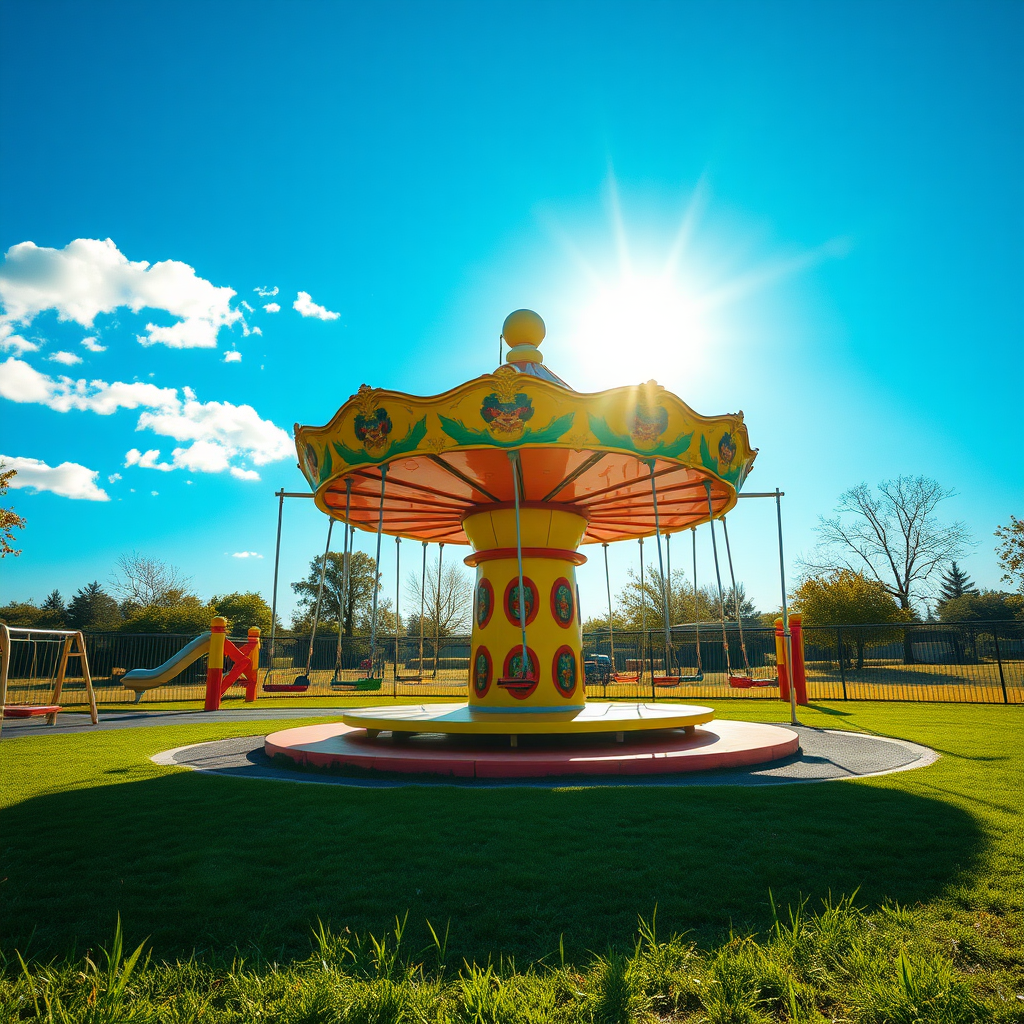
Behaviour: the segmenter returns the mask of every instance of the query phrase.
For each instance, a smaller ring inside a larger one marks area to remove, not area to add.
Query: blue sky
[[[846,487],[907,473],[926,473],[959,492],[945,512],[968,523],[978,546],[962,563],[980,585],[999,585],[991,531],[1021,509],[1022,230],[1024,163],[1021,111],[1024,7],[1015,3],[412,3],[5,3],[0,6],[0,243],[5,310],[0,396],[0,453],[32,469],[37,485],[8,495],[28,521],[21,556],[0,566],[0,600],[36,598],[108,577],[117,554],[131,549],[181,565],[203,595],[250,587],[270,594],[277,487],[303,487],[285,436],[295,422],[324,423],[361,382],[430,394],[494,367],[502,317],[526,305],[547,319],[546,362],[584,391],[655,378],[705,414],[743,409],[759,458],[747,488],[784,488],[790,561],[814,544],[813,525]],[[778,604],[771,509],[748,501],[730,522],[742,578],[763,608]],[[291,581],[322,546],[325,524],[307,503],[288,506],[282,578]],[[596,560],[580,572],[585,614],[597,612],[603,587]],[[613,551],[616,578],[636,556],[634,544]],[[302,292],[324,312],[305,316],[292,307]]]

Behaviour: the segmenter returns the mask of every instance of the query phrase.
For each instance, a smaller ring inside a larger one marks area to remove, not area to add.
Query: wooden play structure
[[[47,724],[54,725],[62,708],[60,702],[70,659],[79,658],[79,668],[86,687],[90,717],[93,724],[98,724],[97,707],[84,639],[81,631],[57,629],[42,629],[12,626],[0,623],[0,729],[5,718],[23,718],[45,716]],[[59,646],[59,651],[53,665],[48,703],[7,704],[8,680],[10,669],[12,647],[14,643],[50,644]]]

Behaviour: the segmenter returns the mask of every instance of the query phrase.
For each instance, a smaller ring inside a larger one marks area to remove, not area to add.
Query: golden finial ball
[[[519,309],[509,314],[505,319],[502,330],[502,335],[506,343],[511,347],[526,345],[538,346],[545,337],[546,329],[543,319],[534,311],[527,309]]]

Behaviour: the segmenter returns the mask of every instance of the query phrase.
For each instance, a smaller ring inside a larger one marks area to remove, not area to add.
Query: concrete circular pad
[[[190,745],[154,755],[152,761],[162,765],[184,767],[203,773],[239,778],[354,787],[389,788],[409,786],[460,786],[478,788],[517,786],[535,787],[632,785],[677,787],[734,785],[756,787],[860,778],[914,769],[935,763],[939,755],[928,748],[906,741],[846,731],[823,730],[805,726],[785,727],[799,735],[800,749],[794,754],[767,765],[676,774],[642,775],[578,776],[561,779],[546,778],[502,779],[390,775],[344,768],[333,771],[281,767],[264,754],[264,736],[241,737]]]
[[[670,730],[626,736],[619,742],[608,736],[523,737],[518,747],[511,750],[505,737],[473,736],[461,741],[433,733],[407,737],[370,738],[366,730],[341,723],[300,727],[273,733],[265,739],[265,752],[269,758],[284,757],[298,765],[327,769],[354,768],[383,773],[444,775],[465,778],[510,778],[663,774],[740,767],[773,761],[797,752],[799,739],[795,732],[769,724],[717,721],[690,731]]]

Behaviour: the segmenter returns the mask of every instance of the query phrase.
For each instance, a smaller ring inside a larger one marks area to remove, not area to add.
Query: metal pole
[[[523,570],[521,536],[519,488],[520,484],[518,452],[509,451],[509,458],[512,466],[515,509],[516,537],[519,590],[518,592],[522,650],[522,670],[520,678],[528,678],[528,656],[525,603],[525,590]]]
[[[437,587],[435,609],[435,643],[433,671],[433,678],[437,678],[438,669],[439,649],[440,610],[441,594],[441,585],[443,558],[443,551],[444,543],[440,541],[439,548]]]
[[[604,562],[606,578],[606,587],[608,606],[608,614],[610,649],[610,675],[614,675],[616,668],[614,644],[614,638],[612,604],[610,585],[610,578],[608,560],[608,543],[604,541],[603,546],[604,552]],[[607,680],[605,686],[605,695],[606,693]]]
[[[793,677],[792,641],[789,623],[785,571],[781,506],[781,499],[782,493],[777,487],[775,493],[777,509],[777,514],[779,550],[780,576],[784,638],[788,670],[790,675],[789,686],[791,718],[791,724],[799,725],[796,712],[795,681]]]
[[[350,556],[354,538],[354,529],[350,523],[350,515],[352,482],[351,477],[346,477],[346,484],[345,529],[343,548],[343,576],[339,607],[338,636],[334,676],[332,682],[336,682],[340,677],[343,648],[343,637],[345,617],[348,605],[348,596],[350,581]]]
[[[1004,704],[1008,704],[1008,696],[1000,650],[998,638],[998,627],[993,625],[993,636],[998,666],[1000,682],[1004,701]]]
[[[667,676],[670,671],[670,653],[671,649],[670,628],[670,616],[668,592],[665,570],[662,554],[659,514],[655,476],[655,459],[650,459],[649,463],[656,534],[656,540],[662,596],[663,609],[664,643],[664,669]],[[654,694],[653,653],[652,655],[652,698]]]
[[[844,643],[842,633],[842,628],[840,625],[837,629],[837,643],[843,699],[847,700],[847,688],[845,674],[845,660]]]
[[[267,671],[264,678],[265,683],[271,676],[274,661],[277,617],[276,612],[279,572],[279,562],[281,542],[283,511],[285,493],[283,488],[276,494],[279,498],[279,511],[277,529],[273,583],[271,636]]]
[[[381,490],[376,543],[376,554],[374,570],[374,580],[371,615],[371,637],[370,678],[376,678],[375,668],[377,618],[377,612],[379,581],[380,573],[379,573],[385,492],[386,474],[387,468],[386,464],[381,464]]]
[[[641,630],[640,669],[638,675],[638,690],[642,683],[642,676],[646,670],[647,648],[646,619],[646,595],[644,573],[645,575],[643,548],[643,537],[638,538],[640,557],[640,587],[641,609]],[[653,688],[653,677],[652,679],[652,690]]]
[[[397,696],[397,691],[399,656],[400,610],[400,591],[401,587],[400,564],[400,537],[395,536],[396,548],[396,591],[395,614],[395,653],[394,676],[394,696]]]
[[[427,552],[428,542],[423,540],[422,545],[421,595],[420,633],[419,652],[419,666],[420,680],[422,680],[425,673],[424,668],[424,644],[425,622],[425,584]]]
[[[732,672],[726,627],[724,595],[721,579],[714,525],[714,517],[710,482],[705,482],[709,513],[709,522],[713,547],[713,553],[718,591],[722,629],[723,647],[727,673],[731,678]]]
[[[723,514],[721,521],[724,536],[731,582],[734,608],[738,627],[741,650],[745,670],[748,678],[752,676],[743,630],[740,604],[738,597],[738,592],[731,554],[731,549],[728,537],[726,518]]]
[[[334,520],[330,518],[326,545],[321,565],[321,569],[309,643],[305,673],[305,678],[308,686],[315,638],[318,624],[320,609],[326,574]]]

